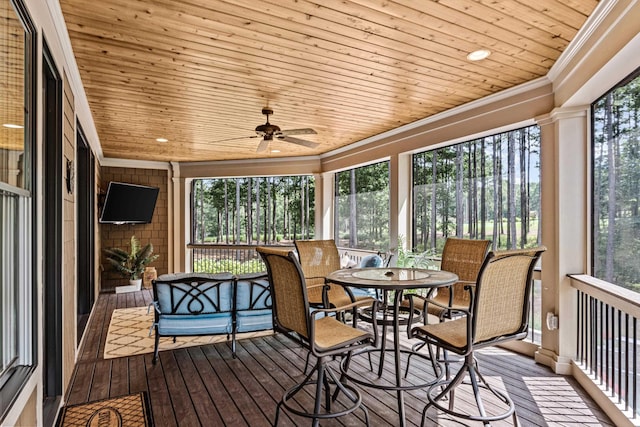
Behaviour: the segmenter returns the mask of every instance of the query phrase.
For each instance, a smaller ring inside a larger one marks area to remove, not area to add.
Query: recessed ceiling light
[[[7,123],[2,125],[4,127],[12,129],[22,129],[24,126],[16,124]]]
[[[168,142],[168,139],[164,138],[157,138],[156,141],[159,142],[164,143]]]
[[[279,153],[282,151],[278,150],[271,150],[271,153]]]
[[[472,52],[467,55],[467,59],[471,61],[477,61],[482,60],[487,58],[491,53],[489,50],[485,49],[481,49]]]

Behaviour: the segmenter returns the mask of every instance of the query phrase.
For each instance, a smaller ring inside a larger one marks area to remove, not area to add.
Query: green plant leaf
[[[114,268],[118,272],[123,276],[132,280],[139,279],[144,271],[145,266],[156,260],[159,255],[153,255],[153,245],[150,243],[141,248],[139,240],[133,235],[130,240],[129,252],[119,248],[111,248],[103,250],[107,255],[107,260]]]

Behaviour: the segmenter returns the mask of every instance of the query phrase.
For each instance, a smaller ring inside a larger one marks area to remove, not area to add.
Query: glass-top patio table
[[[355,269],[345,269],[332,272],[326,277],[327,281],[358,288],[370,288],[383,291],[385,302],[387,293],[393,293],[393,306],[383,310],[382,314],[383,318],[382,325],[391,324],[393,328],[394,344],[393,349],[395,360],[395,384],[378,384],[363,378],[351,377],[343,368],[343,372],[348,379],[361,385],[396,391],[399,417],[399,426],[406,426],[403,391],[429,386],[431,383],[415,385],[405,384],[402,377],[401,352],[409,351],[400,349],[400,303],[403,297],[403,292],[408,289],[433,289],[450,285],[458,281],[457,275],[446,271],[411,268],[357,268]],[[380,365],[384,364],[384,356],[386,348],[386,339],[383,339],[379,349],[368,350],[367,352],[375,351],[380,352]],[[390,321],[386,316],[391,316]]]

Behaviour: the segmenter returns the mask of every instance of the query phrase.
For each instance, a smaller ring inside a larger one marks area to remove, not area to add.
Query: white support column
[[[185,203],[185,199],[188,195],[185,189],[185,179],[180,177],[180,167],[178,162],[172,162],[172,171],[171,178],[168,182],[169,189],[168,194],[168,204],[170,231],[170,246],[169,250],[172,262],[169,266],[169,272],[186,272],[186,247],[187,239],[184,237],[188,234],[187,225],[187,220],[190,216],[188,209],[190,203]]]
[[[8,162],[8,170],[7,183],[15,187],[21,187],[18,182],[18,177],[21,171],[20,168],[20,161],[25,151],[8,150],[8,154],[7,158]]]
[[[334,199],[335,177],[335,173],[324,173],[314,175],[316,180],[316,206],[315,210],[316,216],[316,239],[330,239],[334,238]]]
[[[390,237],[389,246],[389,250],[397,249],[398,237],[400,220],[399,191],[400,193],[400,180],[399,159],[396,153],[389,158],[389,231]],[[382,251],[384,248],[380,248]]]
[[[566,274],[587,272],[589,192],[588,106],[571,108],[555,109],[550,114],[537,118],[541,131],[541,173],[542,243],[546,245],[548,250],[542,257],[542,347],[536,352],[535,360],[552,368],[556,373],[571,374],[571,362],[576,350],[576,295]],[[549,330],[545,321],[547,313],[561,314],[558,330]]]
[[[412,154],[401,154],[399,155],[393,155],[390,160],[390,242],[389,246],[392,251],[397,254],[399,242],[399,236],[403,236],[403,241],[406,249],[411,245],[411,203],[412,181]]]

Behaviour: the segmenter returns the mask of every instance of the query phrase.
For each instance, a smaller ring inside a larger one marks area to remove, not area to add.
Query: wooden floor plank
[[[160,360],[164,374],[168,392],[173,405],[176,419],[183,425],[198,425],[199,421],[196,411],[192,403],[188,388],[186,386],[186,382],[181,373],[176,360],[174,351],[160,353]],[[189,383],[197,380],[192,378],[188,378]]]
[[[104,322],[99,325],[101,326],[95,330],[100,334],[100,339],[98,343],[97,351],[95,353],[97,358],[102,358],[104,353],[104,348],[107,334],[112,312],[115,308],[119,308],[117,305],[117,294],[104,294],[100,296],[107,298],[107,303],[105,309],[107,313],[104,317]]]
[[[111,314],[107,308],[108,298],[101,296],[96,302],[93,308],[90,321],[88,323],[85,329],[84,336],[84,342],[78,357],[78,361],[87,360],[93,360],[98,356],[97,354],[102,336],[102,330],[105,324],[108,325]]]
[[[247,426],[246,422],[234,401],[232,395],[228,393],[224,385],[214,369],[212,368],[211,361],[204,352],[202,347],[188,348],[189,354],[215,406],[219,415],[225,425],[234,426]],[[216,365],[221,361],[212,362]]]
[[[111,360],[97,360],[95,364],[89,397],[90,401],[105,399],[109,397],[109,392],[111,384]]]
[[[255,404],[252,400],[246,399],[247,395],[246,391],[242,384],[238,381],[233,371],[227,364],[221,353],[218,350],[218,346],[222,349],[226,348],[227,343],[220,343],[220,345],[210,345],[204,346],[203,350],[211,365],[215,370],[220,380],[227,392],[233,399],[235,405],[242,415],[246,424],[252,426],[251,421],[256,422],[263,423],[265,420],[256,419],[255,414]],[[248,415],[252,416],[249,421],[244,417]]]
[[[103,360],[104,343],[112,309],[147,305],[152,295],[150,289],[125,295],[107,294],[100,295],[95,305],[66,397],[66,404],[74,404],[141,391],[148,393],[155,425],[161,427],[188,426],[270,426],[274,421],[276,405],[285,390],[303,379],[306,351],[281,334],[238,341],[236,360],[232,357],[228,342],[161,352],[158,364],[152,365],[152,354]],[[585,425],[612,425],[607,417],[585,393],[574,378],[555,375],[546,367],[535,363],[532,359],[497,348],[487,348],[477,353],[480,369],[491,383],[506,391],[515,401],[521,426],[567,425],[575,427]],[[396,396],[394,392],[360,387],[364,402],[369,411],[372,426],[398,426]],[[424,389],[405,392],[407,426],[420,425],[423,409],[427,401]],[[433,378],[431,364],[426,360],[414,358],[407,383],[425,382]],[[426,426],[460,426],[461,422],[432,408],[427,413]],[[364,425],[364,417],[361,410],[347,416],[321,423],[324,427]],[[368,375],[369,364],[365,355],[357,355],[351,361],[350,372],[358,375]],[[280,418],[280,426],[308,425],[309,421],[283,411]],[[467,392],[460,392],[455,397],[466,409],[471,407],[474,398]],[[385,365],[381,381],[394,381],[391,359]],[[300,395],[300,401],[306,405],[313,401],[313,393],[305,389]],[[510,419],[491,424],[498,427],[512,425]],[[339,359],[329,363],[339,371]],[[495,411],[497,405],[488,402],[488,410]]]
[[[70,387],[68,389],[66,399],[66,403],[70,405],[74,404],[88,402],[92,384],[93,373],[95,368],[95,363],[78,363],[75,368],[74,373]]]
[[[145,366],[144,355],[139,355],[126,358],[128,362],[129,374],[129,393],[134,393],[148,390],[147,389],[147,378]]]
[[[252,419],[262,419],[261,423],[254,425],[259,425],[270,426],[275,416],[275,406],[279,398],[275,400],[268,387],[272,383],[262,384],[260,380],[260,376],[264,379],[264,370],[253,363],[250,369],[246,363],[252,361],[252,357],[238,358],[233,358],[230,348],[227,346],[217,346],[216,348],[236,377],[237,381],[244,387],[245,391],[244,395],[248,401],[252,402],[253,410],[250,418],[245,414],[248,423],[253,426]],[[260,370],[260,374],[256,375],[258,369]]]
[[[222,421],[209,395],[205,385],[198,374],[198,372],[186,348],[173,352],[182,377],[186,379],[185,383],[188,395],[192,403],[201,424],[211,423],[211,425],[222,425]]]
[[[272,398],[277,403],[287,389],[295,383],[292,378],[294,368],[287,371],[281,369],[278,364],[268,356],[274,353],[270,346],[263,340],[242,340],[238,342],[237,354],[239,359],[243,361],[252,372],[259,372],[261,369],[265,372],[256,376],[269,390]],[[283,425],[295,425],[294,421],[288,413],[284,412],[280,416]],[[282,363],[281,359],[276,362]],[[275,412],[275,403],[273,408]],[[310,397],[307,401],[311,401]]]
[[[129,394],[129,378],[130,378],[128,362],[128,358],[114,358],[111,363],[111,376],[110,397],[115,397]]]
[[[160,359],[155,366],[152,362],[153,354],[144,356],[145,370],[147,374],[148,389],[151,406],[154,420],[157,427],[174,427],[178,425],[175,415],[172,401],[168,390],[162,365]]]

